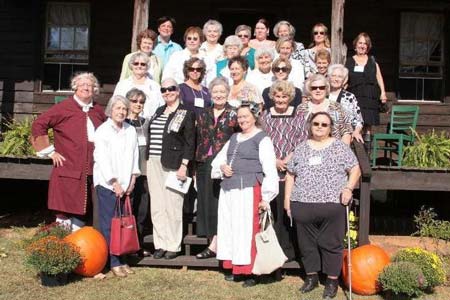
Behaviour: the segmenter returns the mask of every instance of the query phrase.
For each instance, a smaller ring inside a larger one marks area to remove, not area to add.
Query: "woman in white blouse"
[[[203,55],[215,63],[223,58],[223,49],[222,45],[218,42],[222,34],[223,28],[221,23],[216,20],[208,20],[203,27],[203,33],[206,39],[201,45],[199,50],[203,53]]]
[[[109,245],[110,241],[111,221],[114,215],[115,209],[116,199],[130,195],[134,188],[136,176],[140,175],[139,164],[139,153],[138,148],[137,135],[134,127],[124,121],[127,116],[129,105],[128,99],[118,95],[111,97],[104,113],[110,118],[96,130],[94,138],[95,147],[94,154],[93,180],[97,195],[98,200],[99,222],[100,230]],[[111,270],[116,277],[125,277],[129,274],[135,273],[124,261],[123,257],[110,254],[109,261]]]

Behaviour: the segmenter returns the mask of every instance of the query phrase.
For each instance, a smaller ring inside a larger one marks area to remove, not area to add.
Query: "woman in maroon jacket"
[[[39,157],[51,157],[54,166],[50,177],[48,197],[48,208],[56,213],[57,222],[65,224],[75,231],[84,225],[91,215],[93,189],[92,184],[93,154],[94,145],[93,138],[95,129],[103,123],[106,119],[103,109],[93,101],[93,95],[99,93],[99,82],[92,73],[79,73],[72,79],[71,84],[74,95],[55,105],[41,115],[32,124],[32,143]],[[54,137],[54,145],[49,144],[48,129],[53,129]]]

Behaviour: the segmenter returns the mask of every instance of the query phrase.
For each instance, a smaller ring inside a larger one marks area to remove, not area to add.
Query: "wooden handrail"
[[[372,175],[372,168],[371,168],[369,159],[367,153],[364,148],[363,144],[359,142],[353,141],[353,143],[352,143],[354,151],[359,163],[361,171],[361,176],[364,178],[370,178]]]

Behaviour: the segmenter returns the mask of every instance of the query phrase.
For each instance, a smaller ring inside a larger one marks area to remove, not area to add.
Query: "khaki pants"
[[[153,237],[155,249],[161,249],[173,252],[178,252],[181,250],[182,233],[182,225],[183,203],[184,195],[178,192],[169,189],[165,187],[165,181],[170,170],[163,167],[160,161],[160,157],[150,157],[147,163],[147,174],[151,203],[151,215],[153,226]]]

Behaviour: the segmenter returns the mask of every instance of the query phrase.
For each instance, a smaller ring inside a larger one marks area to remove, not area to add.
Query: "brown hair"
[[[238,57],[231,58],[228,62],[228,68],[231,68],[231,65],[236,62],[237,63],[246,71],[248,70],[249,66],[248,62],[246,58],[242,56],[236,56]]]
[[[137,49],[140,49],[140,44],[141,46],[142,39],[146,38],[151,39],[154,44],[157,38],[157,34],[154,31],[150,29],[147,29],[139,33],[136,39],[137,47]],[[154,46],[156,46],[155,44]]]
[[[316,63],[318,59],[326,59],[330,65],[331,61],[331,56],[329,51],[325,49],[321,49],[317,51],[315,57],[315,61]]]
[[[188,80],[189,76],[188,75],[189,71],[188,69],[193,66],[193,64],[197,62],[200,66],[202,69],[201,74],[199,78],[199,82],[202,82],[204,75],[205,77],[206,70],[206,66],[205,62],[201,59],[197,57],[192,57],[184,62],[183,67],[183,72],[185,80]]]
[[[324,111],[320,111],[320,112],[313,113],[310,118],[308,124],[308,134],[309,138],[312,137],[312,125],[313,121],[317,116],[322,115],[326,116],[329,120],[330,121],[330,125],[329,130],[330,130],[329,135],[331,138],[332,134],[332,129],[334,125],[334,122],[330,114]]]
[[[353,41],[353,46],[355,50],[358,40],[362,37],[364,37],[365,41],[367,45],[367,53],[371,50],[372,46],[371,38],[369,36],[366,32],[362,32],[357,35],[357,36]]]
[[[204,41],[204,37],[203,32],[201,28],[197,26],[189,26],[185,31],[183,38],[184,41],[186,41],[188,35],[191,34],[198,34],[201,43],[202,42]]]

